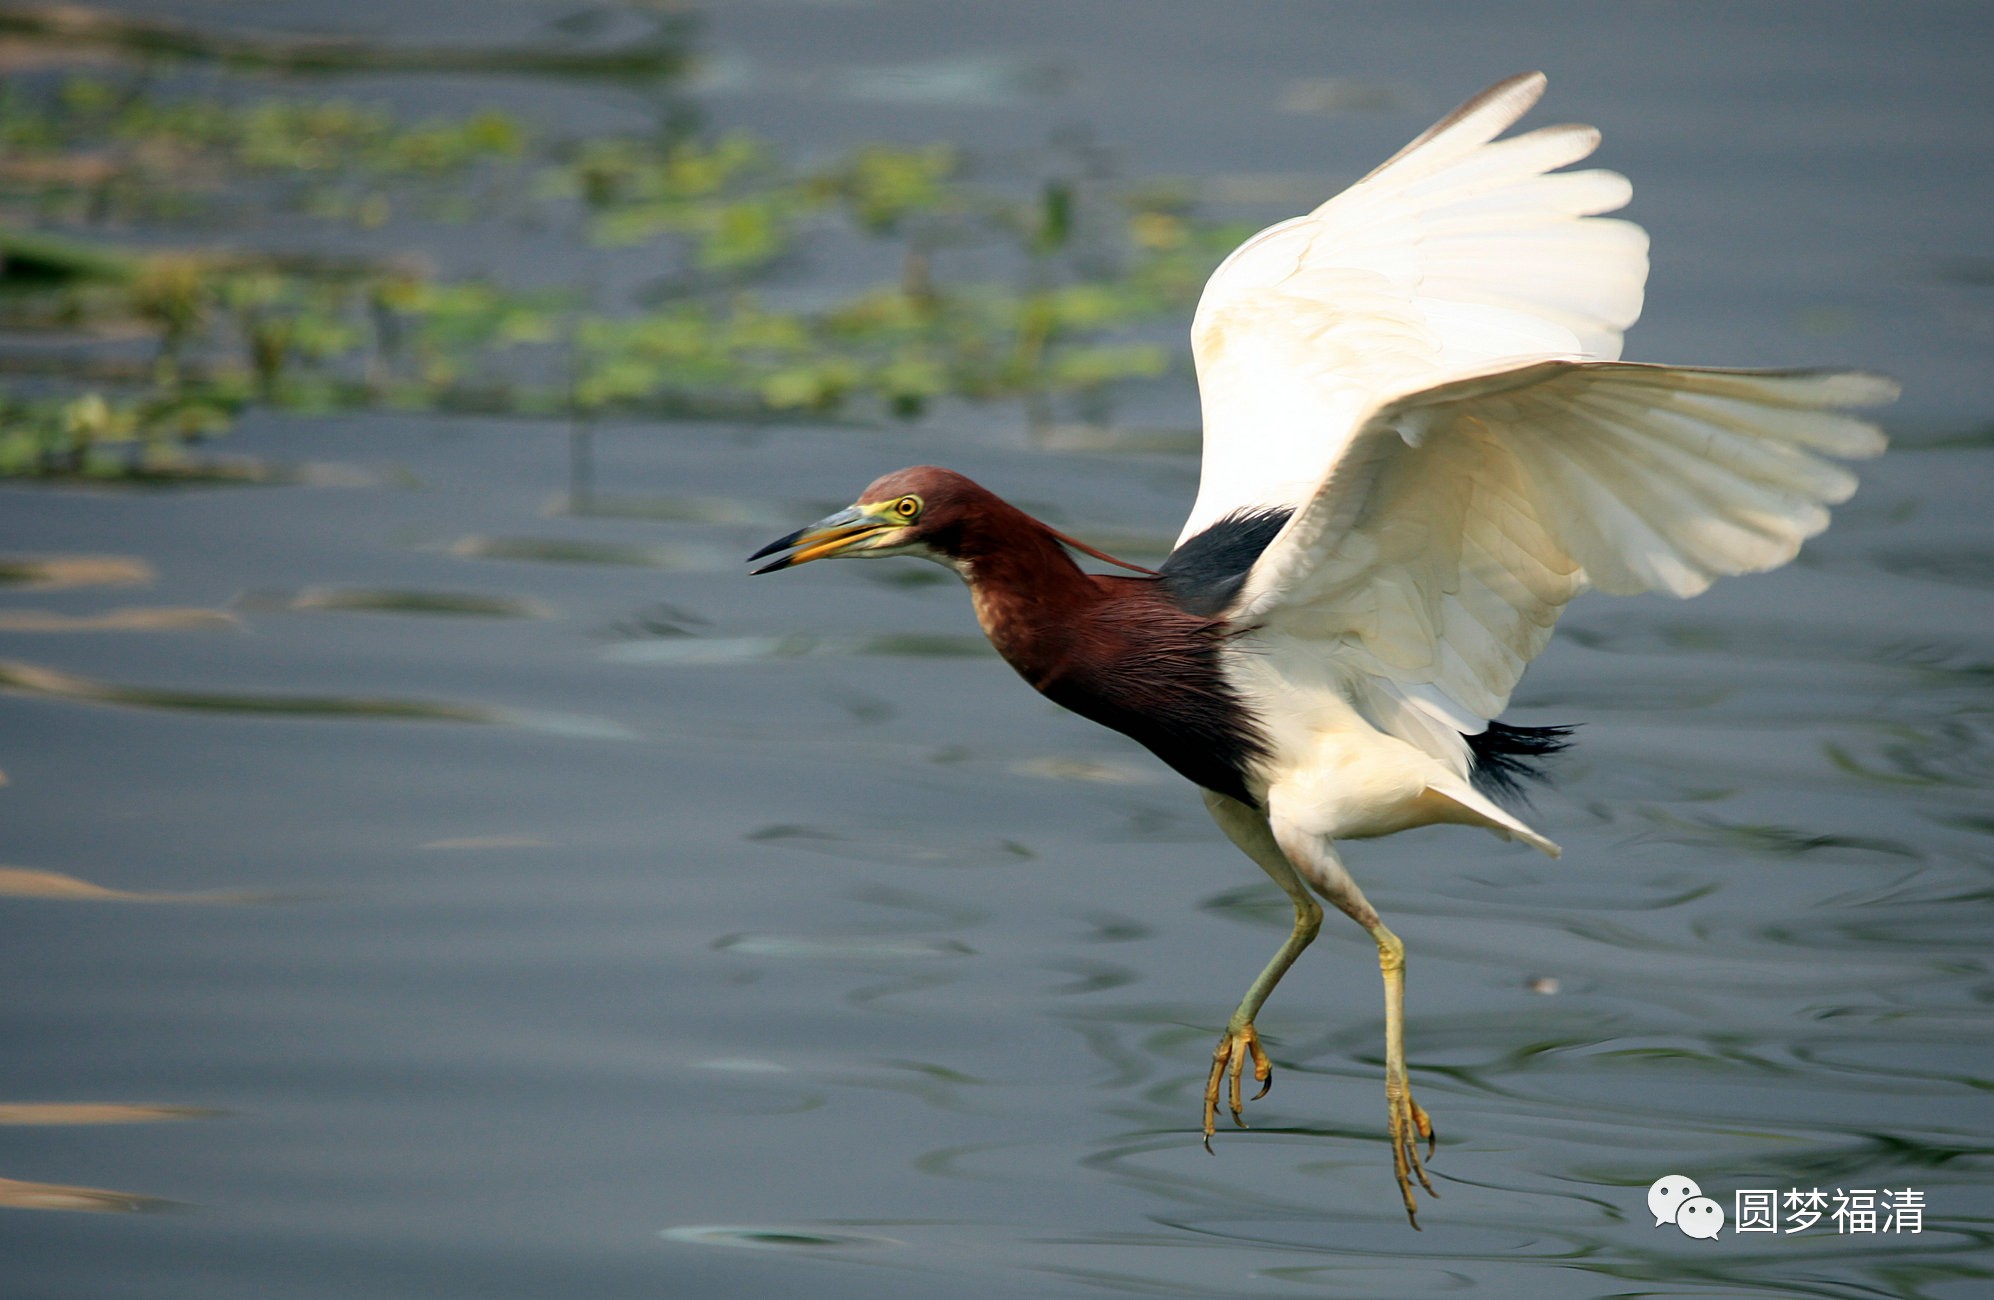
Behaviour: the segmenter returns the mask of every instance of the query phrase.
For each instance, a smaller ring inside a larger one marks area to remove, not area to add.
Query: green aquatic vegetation
[[[1122,188],[1053,153],[1037,178],[983,174],[953,147],[869,144],[805,166],[747,132],[702,136],[674,117],[653,133],[566,142],[542,139],[496,109],[413,122],[356,100],[163,92],[146,79],[93,74],[0,90],[0,370],[30,382],[0,405],[0,475],[177,473],[248,404],[299,411],[401,408],[593,417],[605,413],[753,418],[917,416],[939,400],[1024,400],[1034,421],[1048,421],[1058,400],[1096,416],[1116,386],[1165,374],[1174,356],[1143,331],[1189,306],[1210,268],[1244,232],[1201,219],[1182,187]],[[598,274],[587,288],[532,289],[448,271],[456,222],[478,223],[481,247],[643,249],[652,282]],[[396,252],[333,257],[269,251],[230,237],[276,212],[396,240]],[[839,281],[841,267],[898,268],[887,283]],[[10,348],[8,334],[54,338],[62,347]]]
[[[541,196],[578,199],[589,210],[591,237],[607,245],[633,245],[666,236],[686,236],[694,242],[700,269],[727,273],[759,266],[781,254],[789,246],[792,224],[802,210],[798,184],[782,172],[765,143],[735,132],[712,143],[682,139],[662,147],[648,140],[626,139],[587,141],[568,162],[548,168],[535,185]]]
[[[574,399],[583,408],[630,405],[672,394],[760,405],[772,411],[837,412],[864,398],[899,416],[914,416],[942,395],[992,400],[1044,391],[1079,392],[1131,378],[1153,377],[1167,369],[1168,353],[1156,345],[1060,345],[1070,327],[1054,296],[1010,293],[991,285],[956,294],[916,297],[898,289],[871,291],[818,312],[775,312],[750,295],[722,303],[682,302],[635,317],[586,321],[576,336],[579,372]]]
[[[38,216],[85,220],[185,218],[215,208],[232,183],[256,179],[286,183],[281,205],[366,223],[390,201],[383,188],[399,183],[460,179],[473,168],[516,163],[528,154],[531,139],[523,125],[506,113],[485,109],[461,118],[401,123],[386,108],[339,99],[310,101],[270,98],[239,103],[222,98],[167,98],[142,86],[77,75],[39,99],[16,85],[0,89],[0,205],[31,208]]]
[[[0,287],[21,291],[82,285],[125,283],[135,278],[143,261],[139,256],[98,244],[43,231],[16,229],[0,225]]]
[[[710,141],[679,137],[664,145],[645,139],[594,140],[581,145],[568,159],[543,171],[534,187],[542,197],[577,200],[588,209],[590,235],[603,245],[626,246],[675,237],[691,241],[696,270],[729,275],[762,267],[792,250],[808,224],[841,220],[870,237],[902,234],[913,218],[961,214],[967,207],[962,189],[951,184],[959,157],[945,145],[910,149],[868,144],[824,167],[808,170],[785,165],[769,143],[737,131]]]
[[[689,15],[659,7],[646,14],[652,29],[642,38],[604,48],[566,45],[519,47],[431,47],[376,44],[359,39],[212,30],[169,18],[121,14],[73,3],[0,9],[0,37],[16,38],[48,49],[73,51],[93,59],[172,59],[221,63],[236,70],[307,75],[349,73],[494,73],[648,81],[674,77],[684,72],[695,22]]]
[[[196,456],[197,445],[229,428],[236,408],[215,397],[204,395],[159,394],[133,399],[109,399],[95,391],[72,397],[24,399],[0,393],[0,476],[119,478],[180,478],[213,474],[219,467],[201,465]]]
[[[912,149],[873,145],[860,148],[836,166],[812,180],[815,190],[845,205],[854,220],[869,233],[883,235],[898,231],[910,217],[947,211],[962,201],[960,192],[950,185],[961,162],[956,150],[941,144]]]

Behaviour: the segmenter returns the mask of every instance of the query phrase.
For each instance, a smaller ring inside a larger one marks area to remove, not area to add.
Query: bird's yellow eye
[[[894,513],[903,520],[911,521],[918,516],[922,508],[922,503],[920,497],[913,495],[907,495],[897,500],[892,507]]]

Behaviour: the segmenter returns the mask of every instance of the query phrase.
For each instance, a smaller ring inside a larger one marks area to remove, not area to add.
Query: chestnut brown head
[[[766,573],[827,557],[917,554],[949,564],[959,559],[966,524],[981,513],[1009,509],[991,493],[960,474],[930,465],[905,468],[877,479],[863,491],[853,505],[772,542],[749,557],[750,562],[784,550],[792,552],[752,572]]]

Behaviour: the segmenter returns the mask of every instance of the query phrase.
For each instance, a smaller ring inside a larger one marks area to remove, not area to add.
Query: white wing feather
[[[1211,275],[1191,330],[1203,404],[1204,452],[1199,495],[1179,541],[1186,540],[1236,508],[1294,506],[1307,499],[1368,413],[1382,402],[1508,361],[1516,364],[1553,357],[1618,358],[1622,332],[1641,312],[1648,239],[1637,225],[1592,215],[1624,206],[1632,191],[1626,179],[1606,170],[1545,174],[1590,155],[1600,138],[1590,126],[1558,126],[1494,141],[1541,97],[1545,78],[1533,73],[1501,83],[1464,105],[1371,174],[1309,214],[1269,228],[1245,242]]]
[[[1619,364],[1621,333],[1641,312],[1648,240],[1637,225],[1594,215],[1623,206],[1632,191],[1610,171],[1550,172],[1590,155],[1599,137],[1589,126],[1551,127],[1496,141],[1543,93],[1544,77],[1529,73],[1486,90],[1316,212],[1266,229],[1238,248],[1209,279],[1192,329],[1206,426],[1201,489],[1179,543],[1236,510],[1282,506],[1294,511],[1227,610],[1253,673],[1279,678],[1284,699],[1342,699],[1378,731],[1414,746],[1463,779],[1470,764],[1465,740],[1502,712],[1527,663],[1543,649],[1564,606],[1583,589],[1694,595],[1719,576],[1768,569],[1788,561],[1856,486],[1853,474],[1820,458],[1873,456],[1885,442],[1875,425],[1841,411],[1893,398],[1893,382],[1861,373],[1728,371]],[[1461,779],[1448,792],[1510,832],[1542,839],[1477,796]],[[1314,743],[1299,734],[1288,761],[1306,766]]]
[[[1258,641],[1329,662],[1372,724],[1454,765],[1465,758],[1459,733],[1476,733],[1502,712],[1526,664],[1542,650],[1565,603],[1589,586],[1620,594],[1655,590],[1690,597],[1721,576],[1770,569],[1790,560],[1856,486],[1855,476],[1817,454],[1859,458],[1881,452],[1885,438],[1874,425],[1838,409],[1888,402],[1898,390],[1888,378],[1855,372],[1731,371],[1594,362],[1550,361],[1457,380],[1388,402],[1370,413],[1316,491],[1263,553],[1227,615]]]

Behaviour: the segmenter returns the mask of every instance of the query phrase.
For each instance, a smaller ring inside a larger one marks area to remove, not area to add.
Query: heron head
[[[949,564],[955,563],[963,526],[992,495],[964,476],[933,466],[916,466],[885,475],[868,486],[853,505],[777,539],[748,557],[751,562],[785,550],[788,554],[753,571],[760,575],[827,557],[915,554]]]

